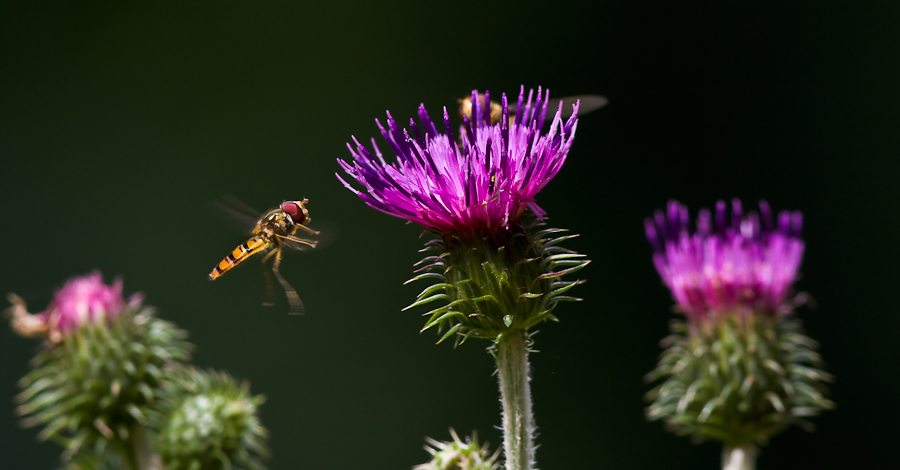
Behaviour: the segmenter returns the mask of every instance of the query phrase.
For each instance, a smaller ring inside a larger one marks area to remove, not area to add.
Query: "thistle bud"
[[[250,395],[248,382],[239,384],[228,374],[212,371],[206,372],[190,368],[180,371],[166,384],[161,398],[152,409],[150,415],[152,427],[157,430],[156,447],[167,470],[215,470],[235,467],[253,470],[265,469],[262,460],[269,455],[265,442],[268,434],[258,418],[258,408],[265,399],[261,396]]]
[[[498,448],[493,454],[489,454],[487,443],[483,445],[478,442],[477,432],[473,431],[471,437],[467,436],[465,441],[461,440],[453,428],[449,428],[453,441],[439,441],[429,438],[425,438],[428,443],[424,448],[433,456],[429,462],[415,466],[413,470],[497,470],[500,466],[498,460],[500,449]]]

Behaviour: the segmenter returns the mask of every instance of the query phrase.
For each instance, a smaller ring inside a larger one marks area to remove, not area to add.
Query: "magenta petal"
[[[51,329],[65,333],[74,330],[83,323],[114,318],[128,305],[138,304],[142,298],[137,293],[126,301],[122,296],[123,284],[121,279],[115,279],[110,286],[104,285],[100,271],[95,271],[83,277],[74,277],[67,281],[63,288],[59,290],[45,312],[39,315]]]
[[[800,236],[803,216],[798,212],[781,212],[777,227],[773,227],[770,208],[765,201],[760,201],[760,212],[745,213],[739,200],[732,201],[731,221],[727,218],[725,202],[719,201],[716,207],[714,228],[711,212],[705,209],[700,212],[694,231],[690,229],[687,216],[687,208],[676,201],[670,201],[666,212],[657,211],[652,218],[645,219],[645,233],[654,250],[653,260],[657,270],[678,304],[689,318],[696,318],[741,308],[749,311],[773,314],[785,310],[779,308],[792,293],[792,286],[797,277],[805,245]]]
[[[548,134],[540,134],[541,126],[546,116],[549,93],[538,90],[537,100],[532,107],[532,91],[523,107],[524,91],[522,86],[518,99],[518,111],[514,123],[509,123],[506,96],[501,99],[504,109],[502,122],[491,125],[489,121],[490,107],[481,105],[474,90],[473,118],[464,120],[459,144],[450,133],[449,115],[444,107],[443,118],[448,134],[440,134],[422,105],[417,110],[421,128],[411,121],[411,131],[401,130],[391,115],[387,113],[387,126],[376,120],[380,133],[397,156],[396,163],[388,165],[372,142],[377,160],[354,138],[354,145],[347,144],[353,160],[339,162],[345,173],[355,179],[365,190],[356,189],[338,175],[341,182],[373,208],[442,232],[455,231],[462,233],[480,229],[497,230],[516,222],[527,208],[540,218],[545,214],[534,201],[536,195],[559,171],[571,147],[577,122],[577,109],[564,125],[557,112]]]

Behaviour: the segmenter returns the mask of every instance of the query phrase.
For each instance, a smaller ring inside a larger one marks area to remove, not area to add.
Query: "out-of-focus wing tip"
[[[562,116],[566,117],[572,114],[573,106],[576,102],[580,101],[578,114],[581,115],[597,110],[607,105],[609,101],[606,97],[598,95],[580,95],[563,98],[561,100],[563,104]]]
[[[211,204],[212,208],[227,220],[233,222],[235,227],[244,233],[252,233],[252,228],[255,227],[262,214],[234,197],[228,195],[224,195],[215,199]]]
[[[579,115],[586,114],[601,108],[607,105],[609,101],[606,97],[599,95],[579,95],[561,98],[551,98],[548,104],[548,112],[551,118],[558,108],[560,103],[562,103],[561,117],[565,118],[572,115],[573,110],[573,105],[580,101],[579,111]],[[516,112],[516,104],[509,104],[509,112],[512,114]]]

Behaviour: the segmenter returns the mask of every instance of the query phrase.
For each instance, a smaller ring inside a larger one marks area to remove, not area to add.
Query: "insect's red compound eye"
[[[280,206],[283,211],[290,215],[294,223],[302,224],[304,220],[305,216],[302,209],[298,203],[291,201],[285,201]]]

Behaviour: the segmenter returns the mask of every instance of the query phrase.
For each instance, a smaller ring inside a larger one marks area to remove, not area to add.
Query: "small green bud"
[[[447,442],[442,442],[426,437],[427,444],[424,449],[432,455],[432,460],[426,463],[415,466],[413,470],[495,470],[499,468],[498,458],[500,454],[500,449],[489,455],[487,443],[483,445],[478,443],[477,432],[473,431],[471,437],[467,436],[465,442],[460,439],[453,428],[449,428],[453,441]]]
[[[228,373],[206,372],[191,368],[180,371],[165,385],[163,394],[150,413],[151,425],[157,430],[156,447],[167,470],[212,470],[236,468],[255,470],[265,469],[262,460],[269,452],[265,442],[268,432],[261,424],[257,414],[258,406],[264,402],[263,396],[252,396],[249,392],[249,383],[238,384]]]

